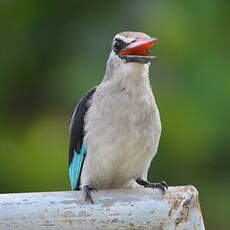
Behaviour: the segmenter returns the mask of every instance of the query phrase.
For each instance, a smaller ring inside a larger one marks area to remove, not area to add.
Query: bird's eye
[[[121,48],[121,40],[117,39],[116,38],[113,42],[113,49],[116,54]]]
[[[113,42],[113,47],[112,47],[115,53],[119,53],[117,52],[120,51],[120,50],[125,48],[126,47],[126,43],[119,39],[115,39]]]

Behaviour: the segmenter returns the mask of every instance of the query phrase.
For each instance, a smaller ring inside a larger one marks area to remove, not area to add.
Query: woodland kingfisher
[[[83,190],[85,200],[94,203],[90,191],[100,189],[109,189],[126,188],[140,186],[160,189],[164,193],[168,187],[166,182],[152,183],[147,181],[147,175],[152,160],[156,154],[161,133],[161,124],[160,117],[156,102],[150,85],[149,74],[149,69],[151,62],[155,57],[150,55],[150,50],[157,40],[141,32],[123,32],[116,35],[113,39],[111,52],[108,59],[105,74],[101,83],[96,87],[90,90],[80,101],[76,107],[72,116],[70,127],[69,166],[69,173],[71,186],[72,190]]]

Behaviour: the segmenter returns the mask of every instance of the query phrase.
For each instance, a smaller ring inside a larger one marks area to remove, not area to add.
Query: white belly
[[[147,173],[152,159],[156,153],[161,131],[161,126],[159,114],[154,99],[152,95],[144,95],[140,94],[131,96],[125,92],[103,96],[103,93],[97,93],[86,117],[86,135],[85,140],[87,147],[87,155],[84,164],[81,179],[81,184],[90,184],[100,188],[119,188],[128,186],[132,179],[139,177],[147,177]]]

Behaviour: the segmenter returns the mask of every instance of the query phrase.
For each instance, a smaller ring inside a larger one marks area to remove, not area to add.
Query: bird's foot
[[[152,183],[139,178],[136,181],[138,184],[143,186],[147,188],[157,188],[161,190],[164,196],[166,190],[168,189],[168,186],[166,182],[164,181],[162,181],[158,183]]]
[[[90,203],[94,204],[94,202],[91,195],[91,191],[96,191],[98,190],[94,187],[89,185],[83,185],[83,187],[82,187],[84,195],[85,201],[90,201]]]

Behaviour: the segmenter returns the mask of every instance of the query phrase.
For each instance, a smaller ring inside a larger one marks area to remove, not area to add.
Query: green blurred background
[[[0,7],[0,163],[0,193],[69,190],[67,170],[68,142],[68,125],[74,107],[82,96],[91,88],[100,83],[104,73],[106,60],[109,54],[112,38],[117,32],[129,30],[146,32],[152,36],[157,37],[159,41],[151,53],[159,57],[151,67],[151,81],[161,114],[163,130],[158,154],[154,160],[148,177],[154,181],[165,179],[169,185],[181,185],[192,184],[198,188],[205,222],[207,229],[229,229],[230,201],[230,172],[229,168],[230,156],[229,152],[230,82],[230,33],[229,29],[230,15],[230,6],[229,1],[216,0],[170,1],[141,1],[137,0],[127,1],[84,1],[0,0]]]

